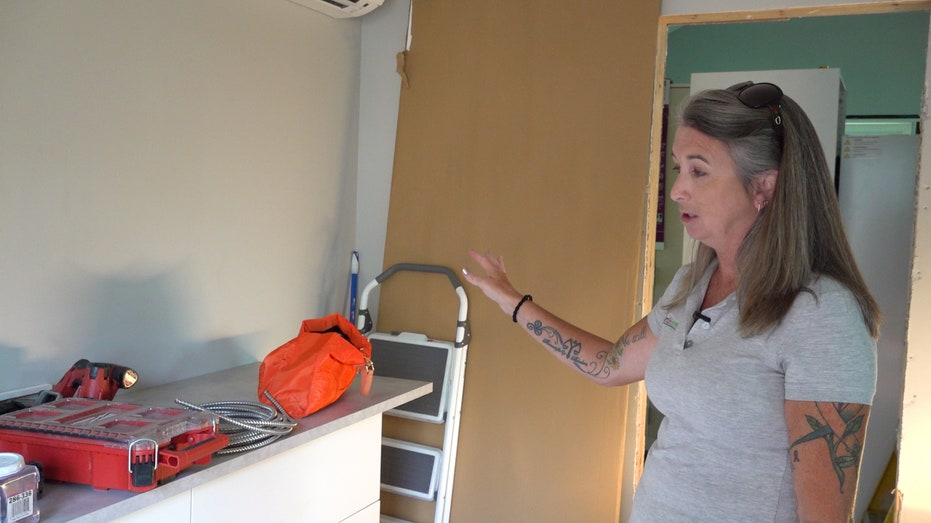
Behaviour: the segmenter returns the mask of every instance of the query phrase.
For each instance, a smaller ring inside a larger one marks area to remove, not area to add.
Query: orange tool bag
[[[361,394],[368,395],[374,370],[371,344],[348,319],[339,314],[332,314],[322,318],[303,320],[298,336],[269,353],[260,364],[258,383],[258,398],[264,403],[271,405],[264,393],[268,392],[292,418],[301,418],[307,416],[333,403],[348,389],[358,372],[362,374]]]

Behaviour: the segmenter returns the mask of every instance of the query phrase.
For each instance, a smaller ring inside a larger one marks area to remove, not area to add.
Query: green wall
[[[927,12],[907,12],[891,14],[809,18],[775,22],[753,22],[673,27],[669,33],[666,76],[676,83],[688,83],[691,72],[707,72],[745,70],[798,69],[822,67],[840,68],[848,93],[847,116],[904,115],[919,115],[925,68],[925,54],[928,38],[929,16]]]

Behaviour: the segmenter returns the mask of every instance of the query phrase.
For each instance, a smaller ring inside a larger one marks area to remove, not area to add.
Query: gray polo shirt
[[[792,483],[784,409],[785,400],[844,402],[870,404],[875,390],[876,370],[876,347],[851,293],[832,278],[821,276],[810,287],[814,294],[802,291],[780,325],[765,335],[742,339],[738,333],[738,309],[735,294],[702,312],[710,321],[692,319],[699,307],[715,266],[710,267],[683,307],[668,310],[663,307],[683,283],[684,268],[679,271],[661,300],[648,317],[649,326],[659,340],[646,369],[646,387],[652,402],[664,415],[655,444],[651,447],[635,497],[631,522],[796,522],[796,502]]]

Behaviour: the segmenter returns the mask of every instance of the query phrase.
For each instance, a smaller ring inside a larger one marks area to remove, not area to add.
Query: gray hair
[[[738,101],[734,93],[723,90],[710,90],[695,95],[683,109],[679,118],[679,124],[693,129],[725,143],[745,186],[749,187],[754,177],[763,171],[779,168],[782,148],[774,130],[769,110],[753,109]]]
[[[693,129],[722,142],[727,148],[745,188],[751,189],[757,176],[770,169],[778,170],[772,202],[764,208],[742,242],[738,255],[737,297],[740,308],[740,328],[743,335],[759,334],[777,325],[791,307],[798,293],[807,290],[812,280],[820,275],[830,276],[848,288],[857,300],[866,326],[874,336],[878,335],[880,316],[878,307],[859,273],[844,232],[833,182],[823,150],[814,127],[802,108],[788,96],[783,95],[779,103],[783,129],[781,141],[774,128],[769,107],[750,108],[738,99],[736,93],[728,90],[710,90],[699,93],[688,100],[679,117],[679,126]],[[717,255],[711,248],[699,243],[695,258],[686,278],[687,282],[668,306],[674,307],[682,304]]]

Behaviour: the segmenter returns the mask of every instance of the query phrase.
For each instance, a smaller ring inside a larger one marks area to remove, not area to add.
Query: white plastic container
[[[26,465],[22,455],[14,453],[0,453],[0,523],[31,523],[38,522],[40,518],[37,502],[39,483],[39,473],[35,465]]]

